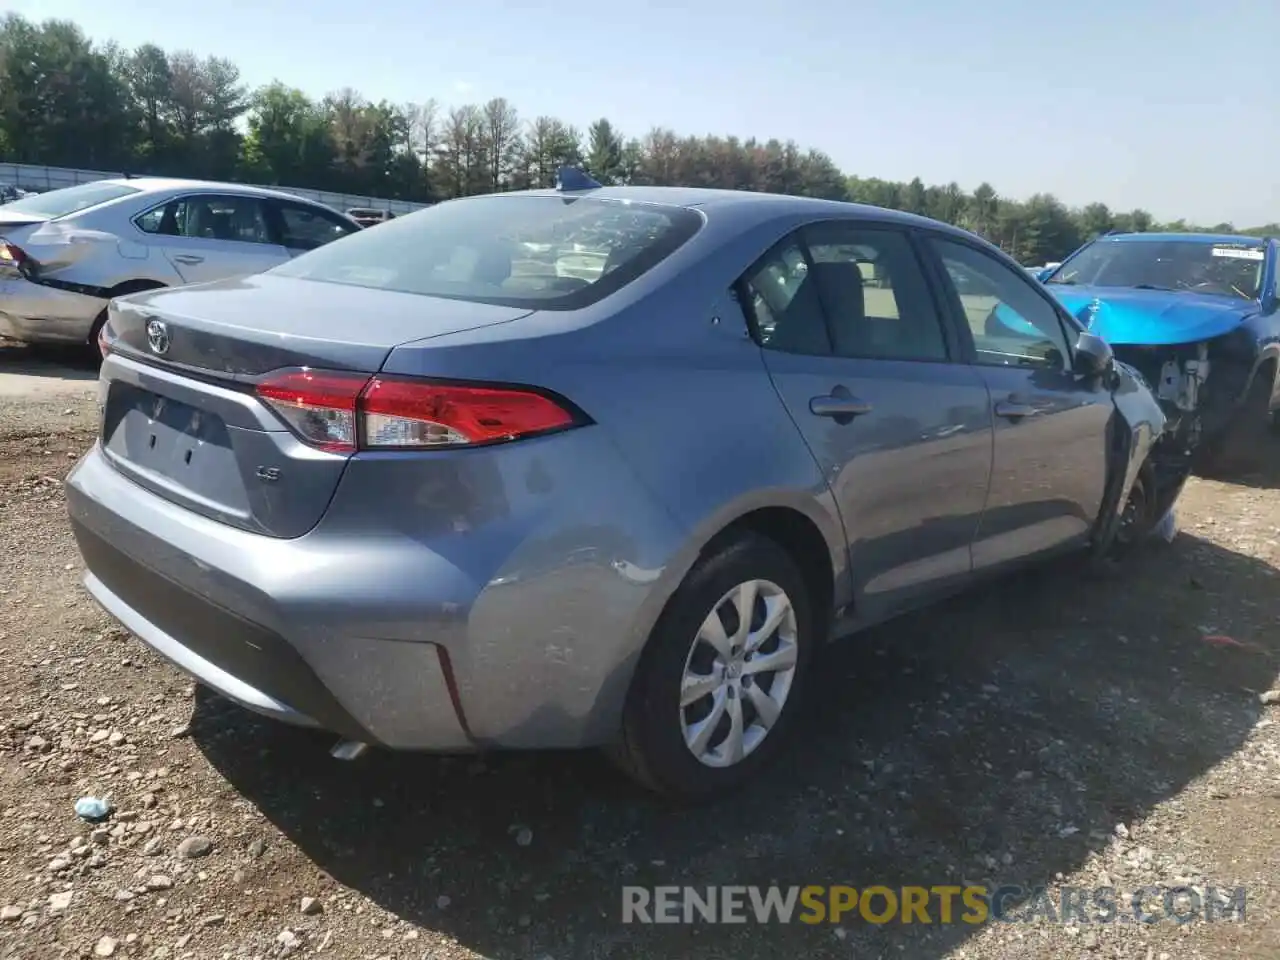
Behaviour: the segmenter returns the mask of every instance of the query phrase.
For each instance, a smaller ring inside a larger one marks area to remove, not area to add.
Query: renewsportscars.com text
[[[811,885],[783,887],[733,886],[694,887],[690,886],[622,887],[622,922],[650,924],[835,923],[859,920],[872,924],[902,923],[979,925],[987,922],[1126,923],[1244,921],[1247,891],[1242,887],[1220,890],[1214,887],[1169,887],[1147,886],[1125,893],[1110,887],[1089,888],[1065,886],[1050,894],[1045,887],[952,885],[890,887],[878,885],[864,887]]]

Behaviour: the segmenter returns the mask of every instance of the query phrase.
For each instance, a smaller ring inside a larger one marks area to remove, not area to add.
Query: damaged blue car
[[[1277,421],[1277,362],[1280,357],[1280,276],[1280,240],[1237,235],[1146,233],[1101,236],[1082,247],[1055,268],[1042,270],[1038,277],[1087,329],[1109,342],[1117,358],[1139,370],[1150,383],[1167,416],[1168,437],[1199,469],[1226,470],[1256,466],[1268,443],[1280,442],[1268,436]],[[1019,319],[993,311],[988,323],[1017,328]]]

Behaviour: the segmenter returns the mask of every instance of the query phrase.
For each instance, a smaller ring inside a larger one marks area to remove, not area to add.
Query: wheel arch
[[[153,279],[143,278],[135,278],[119,283],[107,290],[108,299],[144,291],[165,288],[168,284]]]
[[[736,533],[753,532],[773,540],[786,549],[805,573],[818,575],[826,601],[834,609],[850,602],[851,592],[848,565],[848,547],[840,514],[829,492],[817,497],[808,491],[770,489],[749,494],[713,512],[695,527],[684,548],[669,568],[673,583],[669,592],[673,593],[700,559],[712,553]]]
[[[1270,376],[1271,382],[1269,409],[1276,410],[1278,398],[1277,394],[1280,390],[1280,378],[1276,375],[1280,367],[1280,344],[1272,343],[1262,349],[1251,373],[1250,380],[1242,395],[1246,397],[1254,378],[1261,376]]]
[[[815,590],[815,607],[829,620],[835,610],[851,602],[851,591],[845,535],[833,502],[828,506],[805,492],[772,490],[759,492],[728,504],[701,521],[666,565],[635,623],[632,644],[636,662],[672,598],[696,564],[738,533],[751,532],[773,539],[790,554]],[[635,662],[624,675],[629,687]]]
[[[694,608],[681,601],[681,588],[702,559],[721,555],[722,549],[736,543],[761,545],[765,539],[793,561],[810,594],[810,606],[815,617],[814,639],[820,642],[828,638],[839,576],[832,554],[829,529],[817,511],[786,501],[758,504],[723,518],[711,535],[691,541],[691,557],[676,570],[668,567],[663,579],[674,584],[663,591],[658,614],[646,628],[643,641],[628,671],[618,711],[610,711],[615,717],[615,735],[605,743],[607,751],[623,770],[645,785],[660,792],[688,789],[701,796],[701,787],[673,786],[682,782],[671,773],[682,768],[679,763],[672,764],[668,742],[652,733],[654,677],[665,677],[672,663],[671,646],[685,636],[690,610],[698,611],[698,622],[704,615],[700,600]],[[789,583],[793,577],[783,575],[774,558],[770,578]],[[705,569],[709,577],[725,571],[714,563]],[[706,588],[706,580],[694,577],[695,590]],[[842,556],[845,552],[842,527],[838,547]],[[848,578],[847,563],[840,564],[840,571]],[[754,565],[749,563],[738,571],[750,570]]]
[[[1127,366],[1119,365],[1112,391],[1115,407],[1107,432],[1106,456],[1106,484],[1091,534],[1092,554],[1099,559],[1109,550],[1119,527],[1121,513],[1134,483],[1168,428],[1166,416],[1152,393]]]
[[[151,279],[143,278],[135,278],[118,283],[105,291],[107,301],[102,308],[92,324],[87,341],[88,345],[93,345],[106,319],[110,301],[117,297],[133,293],[166,288],[169,284]]]
[[[830,626],[835,608],[836,586],[836,570],[827,541],[817,523],[805,513],[787,505],[756,508],[740,516],[722,529],[706,543],[699,553],[699,557],[711,555],[721,546],[741,534],[752,533],[773,541],[783,548],[800,569],[810,590],[816,615],[821,618],[819,629],[823,631]]]

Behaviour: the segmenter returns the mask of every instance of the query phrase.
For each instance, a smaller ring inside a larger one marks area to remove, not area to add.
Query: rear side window
[[[833,221],[810,225],[780,243],[756,263],[742,280],[741,287],[756,339],[767,349],[788,353],[899,361],[943,361],[949,357],[945,335],[921,268],[908,239],[903,232],[849,222]]]
[[[948,354],[943,327],[919,263],[906,235],[900,231],[848,222],[830,221],[805,227],[803,235],[810,252],[813,273],[829,316],[835,354],[858,359],[946,361]]]
[[[755,339],[765,348],[786,353],[823,356],[832,353],[832,344],[817,284],[811,280],[808,259],[796,233],[776,245],[749,270],[741,283]]]
[[[584,307],[625,286],[659,263],[696,233],[703,221],[699,213],[685,208],[592,198],[530,197],[489,197],[453,200],[380,225],[308,253],[271,271],[276,275],[532,309],[566,310]]]
[[[56,190],[17,200],[6,205],[5,212],[27,214],[54,219],[76,213],[98,205],[140,192],[137,188],[114,183],[94,182]]]

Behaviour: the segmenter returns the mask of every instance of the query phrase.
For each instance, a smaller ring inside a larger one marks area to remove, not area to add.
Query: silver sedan
[[[114,297],[139,291],[211,281],[260,272],[288,261],[292,257],[359,230],[356,222],[318,203],[284,193],[232,184],[153,178],[101,180],[27,197],[0,206],[0,336],[33,343],[93,344],[106,314],[107,303]]]

